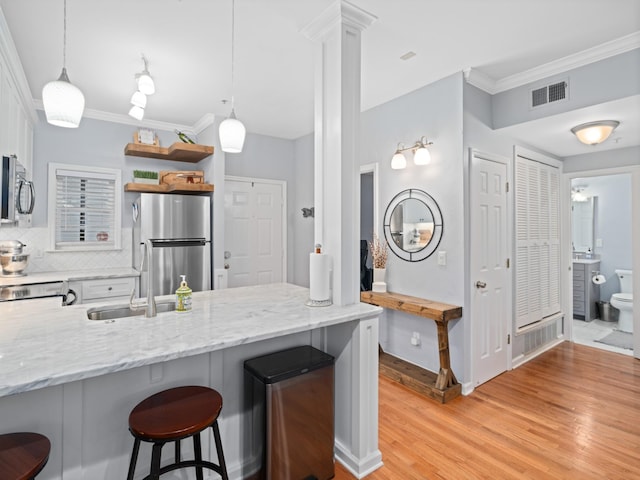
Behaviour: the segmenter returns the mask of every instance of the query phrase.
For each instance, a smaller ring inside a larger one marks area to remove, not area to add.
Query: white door
[[[283,235],[284,215],[284,182],[246,179],[225,179],[225,265],[228,275],[228,287],[246,286],[281,282],[285,280],[284,269],[285,264]]]
[[[471,278],[472,282],[471,307],[473,362],[473,380],[475,385],[479,385],[505,371],[508,367],[508,347],[510,297],[508,261],[507,194],[507,165],[506,160],[472,151],[471,180]]]

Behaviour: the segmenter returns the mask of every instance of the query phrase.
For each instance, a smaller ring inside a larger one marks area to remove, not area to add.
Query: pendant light
[[[236,117],[234,107],[234,98],[233,94],[234,84],[234,48],[235,26],[235,0],[232,0],[232,12],[231,59],[231,86],[232,90],[231,103],[232,108],[229,117],[220,123],[219,134],[222,151],[230,153],[241,153],[246,135],[246,130],[243,124]]]
[[[47,122],[53,125],[68,128],[77,128],[81,120],[85,102],[82,92],[75,86],[70,83],[66,70],[66,0],[64,1],[63,67],[61,74],[57,80],[49,82],[43,87],[42,96]]]

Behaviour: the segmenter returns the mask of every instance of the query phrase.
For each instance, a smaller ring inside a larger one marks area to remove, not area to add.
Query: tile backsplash
[[[0,228],[0,240],[18,240],[26,244],[25,252],[30,254],[28,265],[26,271],[35,273],[40,272],[78,270],[86,270],[100,268],[115,268],[132,267],[132,228],[122,228],[122,249],[117,251],[97,251],[51,252],[47,251],[49,244],[49,228]]]

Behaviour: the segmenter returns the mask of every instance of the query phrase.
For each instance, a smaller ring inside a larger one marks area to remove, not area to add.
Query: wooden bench
[[[451,368],[450,361],[448,330],[448,322],[462,317],[462,307],[432,301],[415,297],[389,292],[382,293],[372,292],[361,292],[361,301],[367,303],[431,319],[435,321],[437,327],[438,343],[440,366],[438,374],[429,371],[381,351],[380,356],[380,372],[386,376],[395,380],[418,392],[438,401],[444,403],[460,395],[462,389]]]

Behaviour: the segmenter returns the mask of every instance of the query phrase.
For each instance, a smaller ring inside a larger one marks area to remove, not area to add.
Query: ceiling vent
[[[555,83],[531,90],[530,101],[531,99],[531,108],[539,107],[548,104],[568,99],[568,82],[567,80]]]

